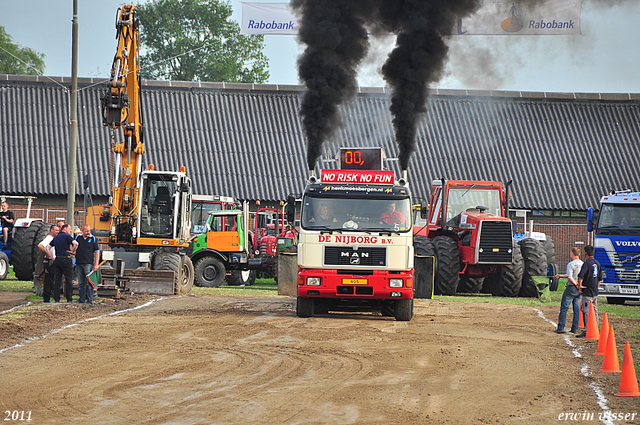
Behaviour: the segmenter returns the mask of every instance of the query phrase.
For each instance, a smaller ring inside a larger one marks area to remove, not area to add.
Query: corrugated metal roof
[[[427,113],[418,125],[416,150],[409,165],[409,181],[417,199],[427,199],[432,178],[514,181],[512,205],[517,208],[579,210],[596,205],[601,195],[612,188],[640,190],[640,95],[497,92],[431,90]],[[143,107],[147,153],[145,161],[160,170],[175,170],[185,164],[196,193],[232,195],[242,199],[283,200],[290,193],[301,193],[307,176],[306,149],[298,109],[304,87],[247,84],[144,82]],[[0,194],[67,195],[67,174],[69,127],[69,78],[39,77],[0,75],[0,138],[5,166],[0,169]],[[343,125],[325,145],[319,167],[336,168],[333,161],[339,146],[383,146],[389,159],[397,156],[387,94],[380,88],[362,88],[351,103],[339,107]],[[90,173],[92,196],[109,195],[110,132],[102,125],[100,99],[103,88],[93,79],[79,79],[77,193],[82,193],[82,175]],[[386,166],[399,172],[397,161],[387,161]]]

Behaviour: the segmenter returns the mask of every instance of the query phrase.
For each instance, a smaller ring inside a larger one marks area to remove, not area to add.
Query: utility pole
[[[75,226],[74,221],[74,207],[76,191],[76,164],[78,131],[77,124],[77,67],[78,45],[78,0],[73,0],[72,41],[72,78],[71,107],[69,143],[68,187],[67,210],[67,223],[71,224],[72,230]]]

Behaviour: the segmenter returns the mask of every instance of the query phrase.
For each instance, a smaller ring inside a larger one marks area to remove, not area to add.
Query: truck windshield
[[[407,232],[411,230],[412,221],[409,198],[399,199],[356,199],[306,196],[303,201],[301,220],[301,226],[308,230],[354,230],[367,232],[372,231],[382,231]]]
[[[192,222],[192,227],[191,234],[197,234],[205,232],[207,222],[209,218],[209,212],[214,211],[218,211],[222,209],[222,205],[219,203],[212,203],[200,201],[193,201],[192,204],[191,218]]]
[[[634,204],[602,204],[596,234],[636,234],[640,233],[640,205]]]

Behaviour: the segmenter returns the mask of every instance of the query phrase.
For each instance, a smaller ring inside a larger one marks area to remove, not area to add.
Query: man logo
[[[361,263],[361,258],[369,257],[369,253],[365,252],[360,252],[360,254],[355,246],[353,251],[341,251],[340,254],[341,257],[349,257],[349,261],[350,265],[360,265]]]

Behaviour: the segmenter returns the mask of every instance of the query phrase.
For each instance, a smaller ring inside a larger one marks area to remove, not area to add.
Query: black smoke
[[[458,19],[474,12],[479,5],[479,0],[292,0],[290,4],[300,19],[299,39],[308,46],[298,61],[299,76],[308,88],[303,97],[300,111],[307,140],[307,160],[309,169],[313,169],[322,149],[322,143],[331,136],[340,122],[337,112],[338,105],[354,95],[357,88],[357,67],[365,56],[369,45],[367,29],[380,28],[397,35],[396,47],[390,54],[382,69],[384,78],[392,88],[391,105],[390,109],[399,149],[399,160],[402,169],[407,169],[410,156],[415,150],[415,139],[418,120],[425,111],[428,85],[441,77],[448,49],[444,37],[454,32]]]

